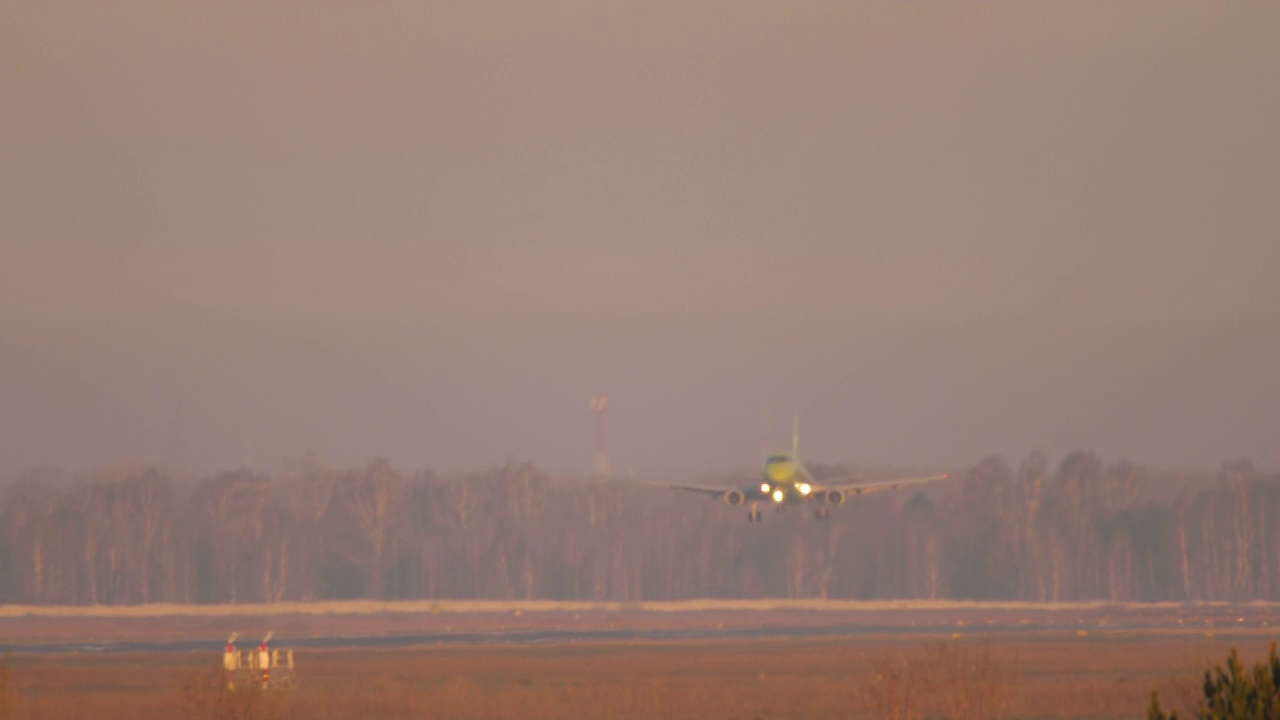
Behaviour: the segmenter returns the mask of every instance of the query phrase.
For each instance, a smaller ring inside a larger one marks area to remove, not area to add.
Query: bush
[[[1204,697],[1196,714],[1198,720],[1280,720],[1280,660],[1277,656],[1276,643],[1270,643],[1268,662],[1255,665],[1251,672],[1246,672],[1239,658],[1237,650],[1233,647],[1224,667],[1220,665],[1204,673]],[[1166,714],[1160,706],[1157,692],[1153,691],[1147,716],[1149,720],[1179,720],[1176,712]]]

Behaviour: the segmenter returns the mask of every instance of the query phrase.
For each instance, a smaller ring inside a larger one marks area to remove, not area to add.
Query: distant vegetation
[[[1260,473],[1246,463],[1227,464],[1215,477],[1198,479],[1157,473],[1125,462],[1106,465],[1091,453],[1072,453],[1054,470],[1035,452],[1015,469],[995,456],[929,489],[855,497],[819,523],[801,506],[748,525],[745,508],[727,508],[699,496],[625,483],[590,483],[549,477],[530,464],[514,464],[468,475],[403,474],[381,460],[347,471],[307,463],[273,478],[241,470],[188,481],[145,467],[71,478],[55,472],[29,473],[6,484],[0,494],[0,602],[39,604],[231,603],[358,598],[560,599],[629,601],[698,598],[820,597],[846,599],[914,598],[1155,601],[1280,599],[1280,475]]]

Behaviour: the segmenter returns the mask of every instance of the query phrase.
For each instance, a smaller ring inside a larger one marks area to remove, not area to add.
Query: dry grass
[[[290,693],[264,689],[257,683],[243,681],[232,683],[219,663],[211,663],[206,667],[192,674],[182,687],[180,717],[190,720],[281,720],[285,717],[291,697]]]
[[[11,689],[11,677],[9,668],[7,662],[0,665],[0,720],[11,720],[15,714],[15,694]]]
[[[299,653],[298,689],[260,691],[248,686],[229,691],[205,654],[11,657],[8,697],[21,718],[355,718],[543,719],[722,718],[933,718],[940,719],[1101,718],[1140,717],[1153,688],[1170,697],[1172,682],[1186,680],[1188,657],[1222,657],[1229,642],[1170,638],[1101,638],[1060,635],[1018,638],[958,639],[901,636],[812,641],[781,640],[448,647],[392,651],[323,651]],[[1246,656],[1266,652],[1252,643],[1242,647]]]
[[[872,676],[863,683],[858,692],[858,703],[865,717],[887,720],[917,720],[923,718],[936,718],[940,720],[1004,720],[1011,691],[1009,669],[993,660],[988,645],[980,648],[952,643],[939,643],[908,652],[889,654],[872,661]]]

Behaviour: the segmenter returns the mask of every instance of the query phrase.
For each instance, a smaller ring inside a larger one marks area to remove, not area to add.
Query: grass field
[[[1261,659],[1280,624],[1280,604],[1064,604],[919,602],[855,603],[812,601],[701,601],[618,606],[583,603],[438,603],[328,603],[311,605],[0,608],[0,637],[9,650],[0,684],[0,718],[424,718],[615,719],[646,718],[867,718],[977,720],[1012,718],[1143,718],[1151,690],[1158,689],[1166,708],[1194,706],[1201,672],[1238,646],[1247,662]],[[484,641],[391,650],[297,650],[297,688],[262,691],[243,682],[229,691],[219,665],[222,644],[231,630],[241,631],[245,650],[268,630],[276,631],[276,648],[307,638],[373,638],[466,632]],[[531,642],[525,632],[617,630],[659,631],[710,630],[715,640]],[[66,643],[165,642],[179,639],[209,646],[207,652],[72,653],[59,650]],[[842,629],[830,637],[787,637],[788,628]],[[748,637],[738,630],[769,627],[772,639]]]
[[[1151,689],[1159,689],[1168,706],[1194,694],[1201,668],[1222,659],[1234,643],[1250,661],[1263,657],[1267,643],[1257,637],[1082,636],[1071,633],[950,637],[933,634],[799,640],[455,646],[392,651],[319,651],[298,653],[298,689],[226,691],[215,653],[11,656],[5,662],[10,677],[3,702],[20,718],[253,717],[304,718],[655,718],[924,718],[1142,718]]]

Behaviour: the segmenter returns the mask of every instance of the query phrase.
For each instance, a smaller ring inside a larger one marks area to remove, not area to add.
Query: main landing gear
[[[820,506],[815,509],[814,514],[815,519],[822,520],[830,519],[830,509],[826,506]]]
[[[748,511],[748,522],[761,522],[763,519],[762,513],[758,506],[758,502],[753,501]],[[776,512],[781,513],[786,509],[786,505],[783,503],[775,503],[775,508]]]

